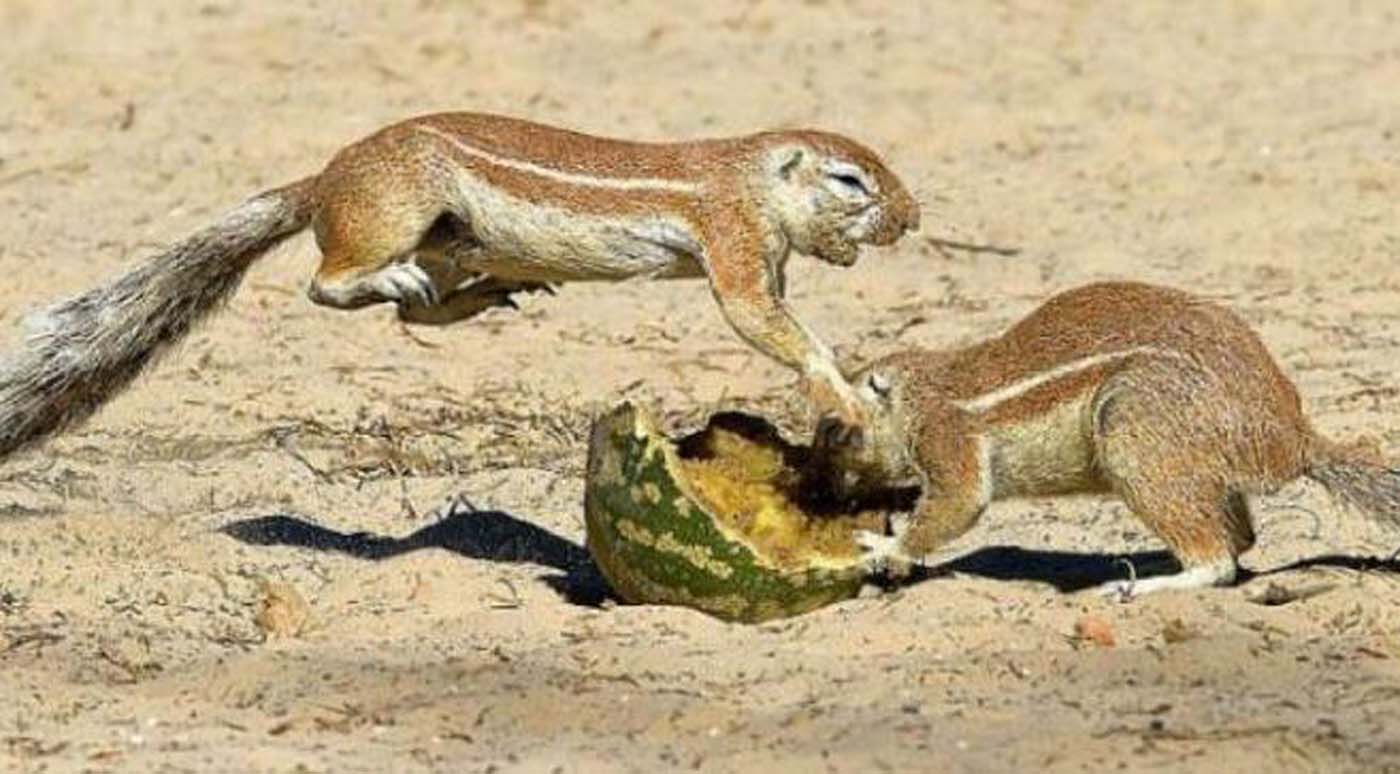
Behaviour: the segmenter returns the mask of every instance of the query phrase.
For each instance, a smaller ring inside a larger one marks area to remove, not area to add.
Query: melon
[[[727,621],[754,622],[795,615],[856,595],[867,577],[853,533],[860,529],[884,532],[887,512],[852,504],[843,510],[804,495],[806,448],[787,443],[770,423],[758,417],[730,412],[714,415],[702,431],[676,441],[659,432],[651,416],[631,404],[623,404],[597,420],[591,433],[585,499],[587,546],[600,571],[620,598],[629,603],[689,606]]]

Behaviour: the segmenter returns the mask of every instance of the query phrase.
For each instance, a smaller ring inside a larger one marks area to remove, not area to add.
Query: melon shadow
[[[597,607],[613,595],[584,547],[505,511],[452,508],[446,515],[400,538],[367,532],[341,532],[316,523],[305,515],[278,513],[239,520],[221,527],[219,531],[246,545],[281,546],[344,554],[355,558],[374,561],[389,559],[422,549],[440,548],[471,559],[514,564],[534,564],[559,571],[540,578],[570,603]]]

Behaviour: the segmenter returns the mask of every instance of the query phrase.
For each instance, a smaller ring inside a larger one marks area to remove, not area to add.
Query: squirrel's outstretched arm
[[[736,229],[724,235],[711,238],[706,263],[712,291],[726,319],[739,336],[762,353],[802,374],[814,406],[820,412],[835,412],[848,421],[859,422],[865,412],[856,394],[839,370],[833,351],[799,321],[781,295],[781,278],[777,276],[777,267],[764,257],[762,241],[746,229]]]

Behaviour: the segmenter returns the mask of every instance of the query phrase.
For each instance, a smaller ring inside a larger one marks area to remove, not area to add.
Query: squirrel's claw
[[[403,263],[387,266],[371,279],[372,287],[383,299],[395,301],[402,305],[432,306],[438,303],[438,295],[431,278],[421,267],[411,263]]]

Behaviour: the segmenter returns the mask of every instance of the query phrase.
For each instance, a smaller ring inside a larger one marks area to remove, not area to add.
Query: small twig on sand
[[[29,645],[37,645],[36,650],[41,650],[45,646],[62,641],[65,636],[53,632],[41,630],[32,630],[19,633],[5,639],[0,639],[0,654],[8,653]]]
[[[399,468],[394,471],[396,473],[400,489],[400,504],[404,517],[410,520],[416,520],[420,517],[413,503],[408,491],[405,472]]]
[[[1023,250],[1018,247],[1009,247],[987,244],[972,243],[935,237],[929,237],[925,241],[945,257],[952,257],[950,252],[957,251],[979,254],[991,254],[1006,257],[1018,256]]]
[[[5,186],[19,181],[31,176],[42,175],[55,172],[66,173],[76,173],[85,171],[88,167],[88,163],[84,158],[71,161],[23,169],[0,176],[0,186]]]
[[[1274,583],[1270,583],[1261,591],[1245,593],[1246,600],[1252,603],[1267,606],[1277,606],[1303,600],[1329,592],[1338,586],[1334,583],[1321,583],[1295,588],[1290,588]]]
[[[440,349],[441,345],[427,340],[416,335],[413,331],[410,326],[400,321],[398,328],[401,334],[417,346],[428,349]]]
[[[502,586],[509,592],[510,596],[494,593],[489,593],[485,595],[489,601],[491,609],[503,610],[518,609],[524,606],[523,600],[514,584],[505,578],[498,578],[498,584]]]
[[[314,465],[296,450],[291,439],[291,432],[275,432],[274,437],[278,447],[313,474],[317,478],[324,483],[333,483],[330,474]]]
[[[1113,564],[1117,565],[1122,565],[1126,567],[1129,576],[1127,581],[1119,590],[1121,601],[1126,601],[1134,596],[1135,587],[1138,579],[1135,565],[1131,560],[1125,557],[1118,557]]]

